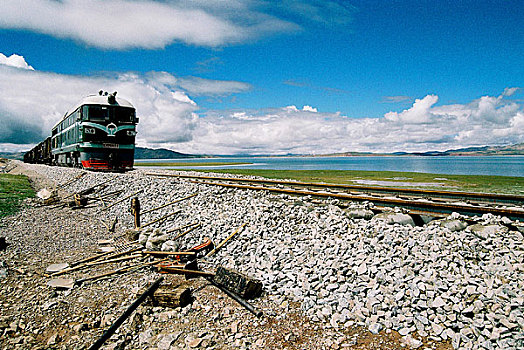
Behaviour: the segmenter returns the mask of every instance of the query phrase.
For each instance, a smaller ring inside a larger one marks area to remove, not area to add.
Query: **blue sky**
[[[101,89],[116,90],[136,105],[141,121],[138,144],[151,147],[165,147],[189,153],[255,154],[324,153],[341,151],[415,151],[438,150],[476,145],[524,142],[523,82],[524,72],[524,3],[520,1],[266,1],[191,1],[113,0],[84,2],[77,0],[6,0],[0,11],[0,73],[2,89],[9,91],[0,101],[0,120],[7,124],[0,133],[0,149],[23,149],[45,137],[50,126],[73,104],[84,95]],[[32,99],[20,98],[28,91]],[[26,112],[38,110],[29,117]]]

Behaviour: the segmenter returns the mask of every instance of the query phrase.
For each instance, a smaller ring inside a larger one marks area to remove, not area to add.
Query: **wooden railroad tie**
[[[187,305],[192,301],[192,297],[191,290],[186,284],[183,283],[179,285],[161,285],[154,293],[151,297],[151,302],[153,306],[170,307],[170,308],[183,307]]]

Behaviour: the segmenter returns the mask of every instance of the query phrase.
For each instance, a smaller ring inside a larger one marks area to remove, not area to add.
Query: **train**
[[[83,168],[89,170],[112,171],[124,171],[133,170],[135,145],[136,129],[139,119],[136,115],[136,110],[130,102],[122,98],[116,98],[117,92],[109,93],[101,90],[97,94],[89,95],[84,98],[65,114],[63,118],[52,128],[51,135],[28,152],[24,154],[24,162]]]

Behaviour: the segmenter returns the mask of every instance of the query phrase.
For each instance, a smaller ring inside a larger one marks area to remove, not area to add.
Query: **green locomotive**
[[[116,92],[111,94],[101,91],[96,95],[90,95],[86,97],[65,114],[61,121],[52,128],[52,136],[26,154],[25,161],[30,162],[42,162],[42,158],[48,160],[43,162],[63,166],[82,167],[86,169],[109,171],[124,171],[133,169],[137,118],[135,109],[129,101],[116,97]],[[48,154],[39,154],[39,150],[47,150]],[[50,147],[41,147],[45,142],[50,143]]]

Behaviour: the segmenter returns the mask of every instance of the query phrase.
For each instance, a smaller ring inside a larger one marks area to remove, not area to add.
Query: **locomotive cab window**
[[[83,115],[87,117],[85,118],[90,121],[99,121],[97,122],[107,121],[109,116],[109,112],[108,107],[104,106],[84,106]]]
[[[82,119],[96,122],[100,122],[109,121],[119,123],[135,123],[135,111],[133,108],[119,107],[95,106],[84,106],[82,112]]]
[[[119,123],[132,123],[134,122],[135,114],[135,110],[130,108],[124,108],[120,107],[122,108],[114,108],[113,112],[114,110],[112,121]]]

